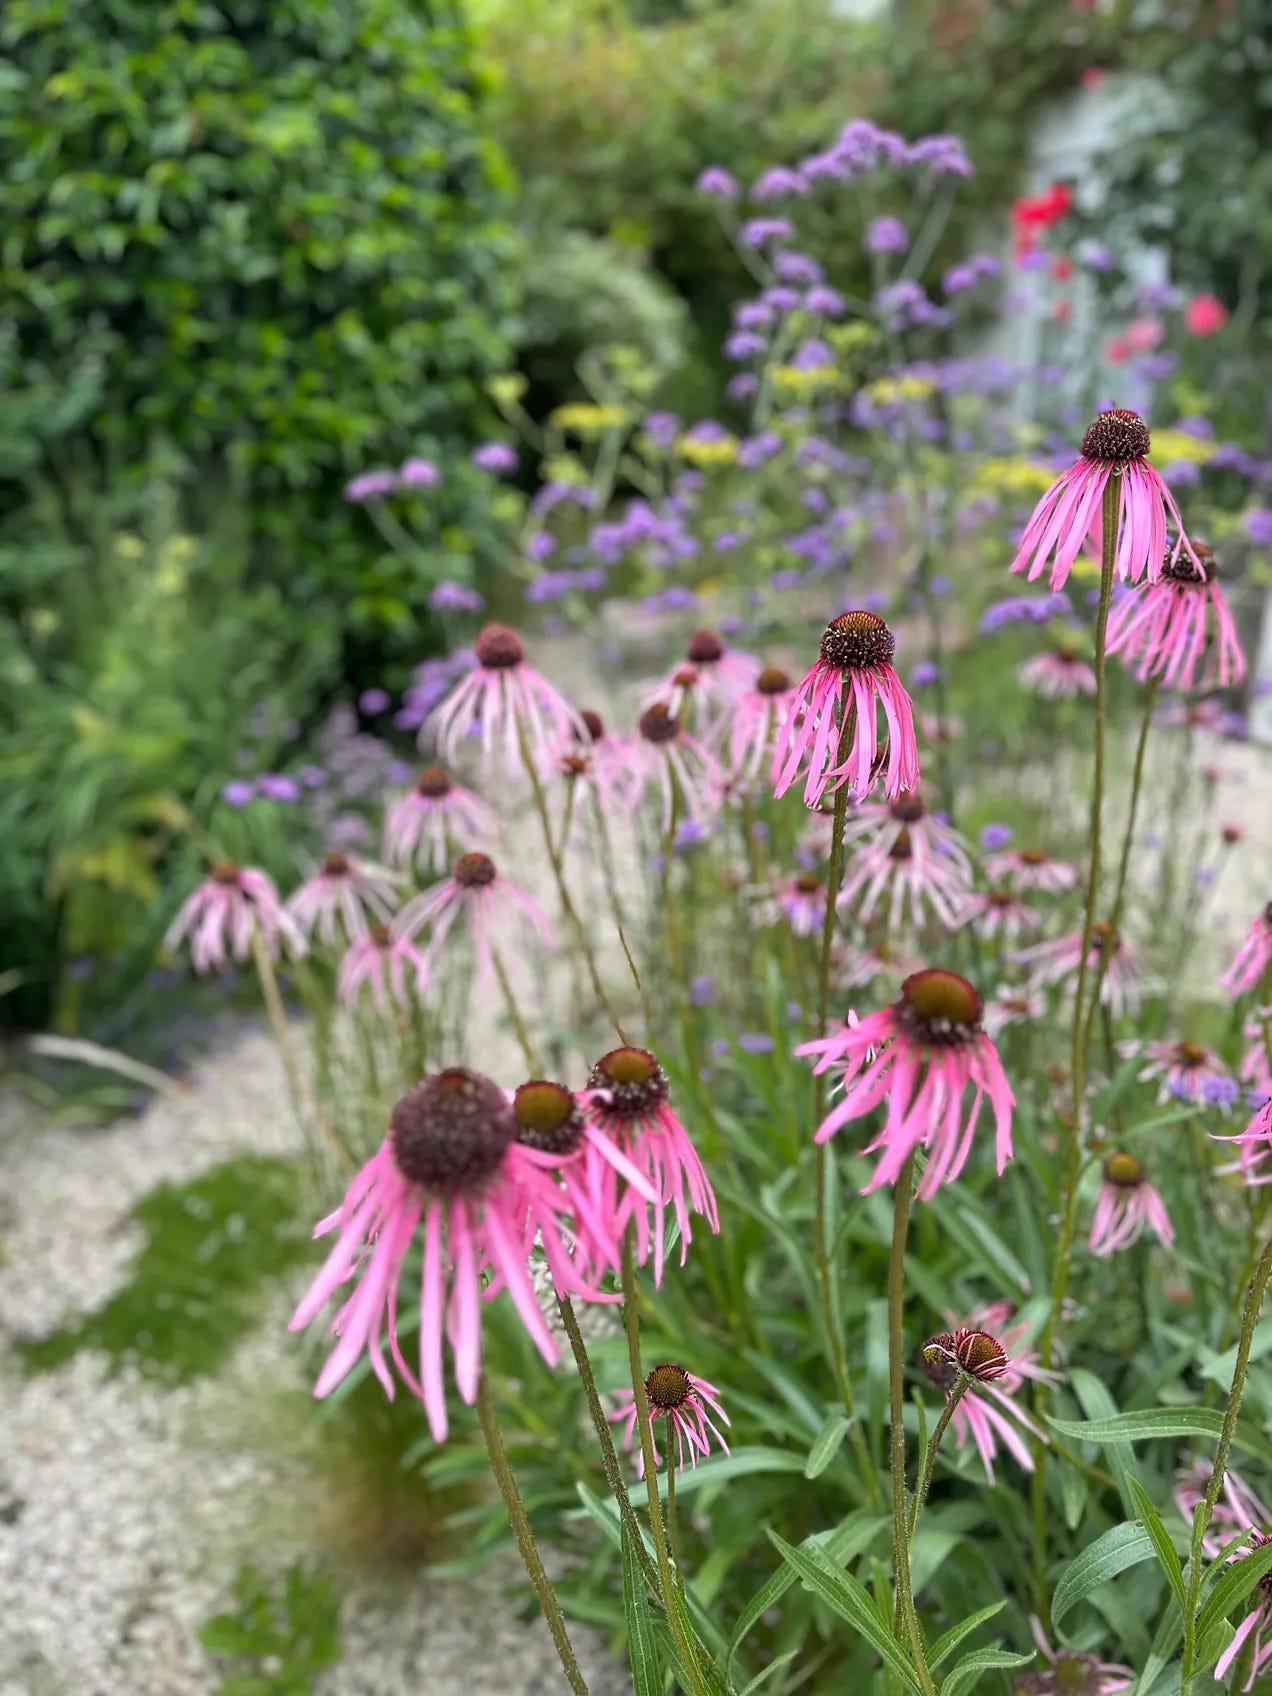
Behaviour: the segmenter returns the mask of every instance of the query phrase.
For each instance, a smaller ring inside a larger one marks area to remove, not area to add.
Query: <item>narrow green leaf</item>
[[[1272,1544],[1269,1544],[1230,1564],[1215,1584],[1200,1612],[1198,1623],[1198,1637],[1202,1639],[1219,1620],[1227,1618],[1230,1610],[1245,1599],[1261,1578],[1272,1572]]]
[[[1027,1665],[1036,1658],[1034,1653],[1024,1655],[992,1647],[973,1651],[961,1659],[941,1685],[940,1696],[962,1696],[963,1692],[974,1690],[982,1673],[994,1670],[1018,1668]]]
[[[815,1533],[800,1546],[805,1550],[817,1552],[831,1564],[836,1565],[855,1559],[889,1524],[885,1517],[856,1512],[830,1533]],[[783,1596],[796,1581],[795,1569],[784,1563],[750,1600],[739,1619],[730,1642],[726,1667],[728,1672],[742,1642],[759,1618]]]
[[[761,1445],[740,1448],[729,1455],[713,1456],[687,1472],[677,1483],[677,1500],[734,1477],[771,1473],[804,1473],[804,1459],[798,1454]],[[634,1506],[644,1506],[647,1500],[646,1488],[643,1483],[630,1488],[630,1496]],[[659,1472],[659,1493],[666,1496],[665,1474]]]
[[[1086,1369],[1076,1368],[1070,1372],[1069,1380],[1087,1422],[1103,1421],[1118,1418],[1119,1412],[1106,1384]],[[1116,1482],[1127,1516],[1132,1517],[1136,1511],[1130,1492],[1130,1484],[1134,1463],[1134,1454],[1130,1443],[1110,1440],[1105,1443],[1105,1456]]]
[[[1003,1599],[978,1611],[949,1629],[932,1643],[928,1652],[929,1665],[934,1671],[972,1631],[1001,1611],[1007,1601]]]
[[[776,1533],[770,1530],[768,1535],[783,1557],[795,1569],[805,1586],[821,1597],[831,1608],[873,1646],[890,1668],[903,1680],[909,1689],[919,1691],[920,1687],[909,1660],[889,1630],[882,1624],[864,1587],[849,1575],[831,1567],[820,1559],[788,1544]]]
[[[800,1650],[791,1650],[779,1656],[758,1674],[739,1692],[739,1696],[752,1696],[776,1672],[799,1656]]]
[[[1098,1587],[1130,1567],[1154,1555],[1154,1546],[1148,1532],[1139,1524],[1122,1524],[1107,1531],[1079,1554],[1064,1571],[1056,1587],[1052,1604],[1052,1622],[1058,1627],[1063,1616]]]
[[[820,1476],[837,1456],[845,1436],[852,1422],[842,1414],[832,1414],[823,1423],[811,1448],[804,1469],[805,1479],[812,1480]]]
[[[622,1530],[622,1567],[624,1612],[628,1631],[628,1653],[631,1667],[635,1696],[663,1696],[664,1681],[645,1584],[633,1542],[624,1526]]]
[[[1158,1560],[1181,1607],[1186,1604],[1186,1591],[1180,1558],[1174,1547],[1167,1529],[1158,1510],[1137,1478],[1132,1478],[1128,1481],[1134,1509],[1139,1521],[1152,1540]]]
[[[1101,1444],[1132,1442],[1183,1436],[1219,1437],[1224,1414],[1218,1409],[1188,1406],[1184,1407],[1165,1407],[1121,1413],[1109,1418],[1084,1421],[1048,1420],[1050,1427],[1062,1436]],[[1272,1448],[1262,1436],[1251,1429],[1238,1427],[1235,1444],[1261,1456],[1272,1456]]]

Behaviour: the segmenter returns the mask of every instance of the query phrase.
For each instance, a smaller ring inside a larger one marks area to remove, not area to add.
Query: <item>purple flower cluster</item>
[[[874,296],[873,305],[893,330],[922,325],[944,326],[953,321],[948,309],[936,306],[928,297],[921,284],[911,279],[900,279],[881,288]]]
[[[413,680],[404,693],[402,705],[394,716],[394,726],[400,730],[416,730],[433,709],[449,691],[453,683],[472,669],[477,660],[471,650],[464,649],[442,657],[426,660],[415,668]]]
[[[345,500],[353,504],[361,504],[384,499],[400,490],[430,487],[440,481],[441,473],[432,461],[419,457],[413,457],[404,461],[396,471],[384,468],[369,470],[354,477],[347,482],[343,491]]]
[[[1074,615],[1074,609],[1066,594],[1059,590],[1043,595],[1024,595],[1010,596],[992,603],[981,618],[980,628],[982,633],[989,634],[1016,623],[1031,623],[1041,625],[1058,618],[1071,619]]]

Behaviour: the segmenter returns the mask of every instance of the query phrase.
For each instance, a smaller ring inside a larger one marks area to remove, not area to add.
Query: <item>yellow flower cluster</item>
[[[735,437],[727,435],[716,439],[700,439],[682,435],[677,442],[677,448],[681,456],[694,466],[705,468],[735,464],[738,454],[738,443]]]
[[[579,402],[565,404],[555,409],[549,418],[549,424],[561,432],[572,432],[584,438],[598,436],[609,430],[621,428],[631,421],[631,412],[621,405]]]
[[[935,392],[935,384],[930,380],[914,374],[897,378],[882,378],[866,386],[864,392],[867,398],[881,404],[923,400]]]
[[[1024,502],[1036,499],[1054,482],[1054,472],[1024,457],[1003,456],[986,459],[976,470],[969,485],[969,494],[991,496],[1003,500]]]
[[[818,389],[834,385],[840,378],[840,372],[835,365],[823,365],[804,367],[782,365],[772,368],[771,377],[775,388],[796,395],[812,393]]]
[[[1154,428],[1152,432],[1151,459],[1159,465],[1183,462],[1200,466],[1206,464],[1215,453],[1215,443],[1175,429],[1161,429]]]

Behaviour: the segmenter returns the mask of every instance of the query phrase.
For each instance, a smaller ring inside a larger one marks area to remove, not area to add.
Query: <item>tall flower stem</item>
[[[1061,1188],[1061,1222],[1054,1256],[1049,1311],[1040,1342],[1040,1365],[1047,1370],[1052,1364],[1068,1283],[1076,1226],[1078,1181],[1080,1173],[1088,1028],[1085,1019],[1089,963],[1101,871],[1101,835],[1105,770],[1107,627],[1115,567],[1121,485],[1120,474],[1110,474],[1102,496],[1102,551],[1100,592],[1097,616],[1095,665],[1096,679],[1093,769],[1089,832],[1089,867],[1085,895],[1081,953],[1074,999],[1071,1041],[1071,1116],[1064,1132],[1064,1163]],[[1035,1469],[1032,1486],[1034,1576],[1037,1604],[1046,1622],[1045,1557],[1047,1447],[1042,1439],[1034,1440]],[[1048,1390],[1045,1380],[1038,1382],[1034,1411],[1040,1411]]]
[[[653,1033],[653,1021],[647,993],[627,938],[625,919],[618,887],[611,842],[599,795],[593,786],[592,799],[603,879],[609,902],[611,914],[625,959],[640,999],[647,1041],[651,1040]]]
[[[814,1265],[833,1372],[846,1417],[854,1421],[854,1438],[868,1485],[877,1498],[877,1484],[864,1449],[864,1438],[855,1422],[853,1397],[844,1348],[837,1321],[826,1217],[832,1157],[825,1143],[815,1147],[815,1188],[813,1226]],[[833,820],[817,985],[816,1037],[825,1036],[829,1018],[831,960],[836,918],[836,904],[842,882],[844,833],[849,790],[844,783],[835,792]],[[843,712],[835,765],[844,765],[851,747],[856,723],[855,704]],[[819,1126],[825,1114],[827,1083],[824,1073],[814,1079],[814,1120]]]
[[[523,726],[519,726],[520,747],[523,764],[530,782],[544,842],[563,914],[575,936],[597,1002],[604,1011],[622,1043],[627,1044],[627,1038],[608,996],[601,978],[590,939],[574,904],[564,876],[562,855],[555,842],[543,787],[536,769]]]
[[[500,1490],[518,1549],[535,1591],[570,1689],[578,1696],[588,1696],[588,1687],[581,1674],[551,1582],[543,1565],[522,1499],[503,1444],[487,1379],[484,1373],[478,1383],[477,1410],[493,1473]]]
[[[674,1574],[682,1600],[685,1595],[685,1569],[680,1547],[675,1498],[676,1463],[675,1448],[669,1436],[665,1464],[667,1483],[667,1526],[669,1546],[673,1562]]]
[[[537,1075],[541,1069],[524,1020],[521,1014],[505,967],[496,948],[491,946],[491,959],[513,1030],[527,1065],[532,1075]]]
[[[1088,1010],[1083,1045],[1089,1053],[1095,1018],[1113,947],[1116,943],[1124,905],[1143,777],[1146,750],[1158,693],[1158,680],[1153,678],[1148,685],[1134,760],[1131,792],[1112,906],[1109,916],[1110,934],[1110,948],[1101,951]]]
[[[1269,1281],[1272,1277],[1272,1238],[1268,1239],[1257,1265],[1246,1296],[1232,1379],[1212,1472],[1202,1500],[1194,1512],[1191,1542],[1188,1586],[1184,1611],[1184,1636],[1182,1674],[1182,1694],[1188,1696],[1195,1676],[1197,1617],[1203,1571],[1202,1542],[1221,1489],[1236,1428],[1246,1379],[1253,1336]]]
[[[658,1470],[640,1349],[639,1318],[633,1241],[634,1227],[629,1225],[622,1244],[622,1283],[624,1320],[646,1488],[648,1511],[658,1570],[658,1585],[672,1636],[696,1696],[707,1689],[698,1662],[696,1647],[685,1626],[680,1598],[673,1577],[658,1485]]]
[[[340,1168],[347,1173],[354,1171],[354,1160],[332,1128],[306,1076],[295,1047],[271,956],[257,928],[253,927],[251,943],[253,958],[271,1032],[277,1045],[293,1098],[312,1125]]]
[[[943,1437],[961,1400],[971,1386],[973,1380],[961,1371],[954,1388],[948,1395],[941,1413],[929,1440],[918,1477],[909,1515],[907,1543],[912,1546],[919,1515],[925,1503],[930,1486],[937,1454]]]
[[[892,1502],[894,1580],[897,1618],[909,1636],[916,1673],[923,1692],[935,1696],[936,1687],[926,1663],[926,1651],[913,1600],[909,1556],[909,1525],[907,1519],[905,1481],[904,1378],[905,1359],[904,1322],[905,1257],[914,1172],[914,1156],[908,1156],[897,1178],[894,1195],[894,1218],[887,1284],[889,1353],[890,1462]]]
[[[599,1394],[586,1347],[572,1302],[568,1294],[558,1292],[556,1301],[579,1374],[593,1429],[597,1439],[607,1484],[617,1503],[621,1520],[626,1527],[633,1547],[652,1587],[657,1588],[658,1574],[647,1554],[623,1476],[607,1418]]]

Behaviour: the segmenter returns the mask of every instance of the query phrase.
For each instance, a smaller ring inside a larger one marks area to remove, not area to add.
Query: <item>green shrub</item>
[[[100,359],[100,393],[86,420],[94,445],[130,467],[165,449],[196,474],[228,458],[244,476],[254,504],[252,525],[272,532],[274,573],[300,589],[340,584],[357,568],[362,515],[345,512],[338,490],[349,473],[470,438],[481,409],[480,377],[506,362],[508,167],[482,128],[468,35],[448,7],[364,0],[9,0],[0,16],[0,319],[14,330],[0,376],[17,389],[66,388],[90,339]],[[360,610],[372,624],[387,610],[375,583]],[[477,494],[463,478],[443,499],[456,511]]]

